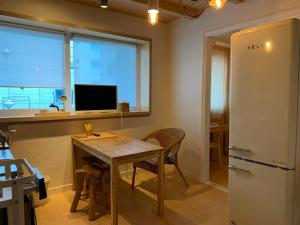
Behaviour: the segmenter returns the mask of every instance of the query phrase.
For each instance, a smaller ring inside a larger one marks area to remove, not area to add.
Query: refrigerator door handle
[[[252,153],[252,151],[247,149],[240,148],[235,146],[229,146],[228,149],[233,151],[240,152],[249,153],[247,154]]]
[[[237,167],[233,165],[229,165],[228,167],[229,169],[237,172],[241,172],[247,174],[251,174],[251,171],[249,170],[242,169]]]

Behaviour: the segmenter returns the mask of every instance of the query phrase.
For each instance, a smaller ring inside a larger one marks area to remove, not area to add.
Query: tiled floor
[[[228,200],[227,193],[206,185],[193,182],[190,181],[191,186],[187,189],[179,176],[171,170],[166,176],[165,190],[166,194],[165,199],[165,216],[161,218],[157,216],[156,212],[157,208],[156,199],[156,187],[157,181],[156,176],[147,172],[142,172],[137,175],[137,187],[133,190],[131,189],[130,182],[131,177],[125,177],[120,182],[119,197],[120,195],[119,208],[119,224],[122,225],[187,225],[228,225],[228,211],[227,202]],[[110,225],[110,216],[108,212],[97,220],[92,222],[88,221],[88,215],[84,212],[70,213],[69,210],[73,196],[73,192],[69,191],[64,193],[58,194],[51,196],[49,202],[44,206],[37,208],[38,225],[85,225],[89,224],[106,225]]]

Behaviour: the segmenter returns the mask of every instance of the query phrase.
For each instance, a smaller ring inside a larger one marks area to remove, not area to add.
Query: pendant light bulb
[[[154,25],[158,23],[159,15],[158,4],[158,0],[149,0],[148,3],[149,3],[148,16],[148,20],[151,25]]]
[[[149,9],[148,12],[148,20],[151,25],[154,25],[158,23],[158,19],[159,11],[156,9]]]
[[[101,6],[100,4],[101,8],[107,9],[105,8],[108,8],[108,0],[101,0]]]
[[[216,9],[222,9],[224,6],[226,2],[226,0],[210,0],[209,5],[210,6]]]

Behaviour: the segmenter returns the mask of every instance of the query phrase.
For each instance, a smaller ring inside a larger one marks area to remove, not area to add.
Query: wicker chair
[[[146,136],[142,141],[146,141],[150,139],[155,139],[159,142],[160,146],[164,147],[165,156],[165,160],[164,164],[171,164],[175,166],[179,174],[183,180],[187,187],[188,186],[189,186],[179,167],[178,162],[178,152],[180,148],[181,143],[185,136],[185,134],[182,130],[174,128],[165,128],[167,129],[162,129],[154,132]],[[135,179],[136,173],[136,167],[141,168],[151,172],[156,173],[158,172],[158,163],[157,159],[151,159],[149,160],[141,161],[133,163],[133,168],[132,187],[134,188]]]

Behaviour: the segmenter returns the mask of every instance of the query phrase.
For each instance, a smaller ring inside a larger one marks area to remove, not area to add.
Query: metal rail
[[[0,168],[4,168],[4,173],[0,177],[0,208],[7,208],[8,220],[8,225],[25,225],[24,204],[24,194],[29,194],[34,191],[38,191],[42,183],[44,186],[44,182],[41,183],[40,180],[44,181],[39,172],[36,168],[32,168],[30,164],[24,159],[5,159],[0,161]],[[40,193],[40,196],[41,199],[46,197],[45,186],[41,189],[43,189],[45,194],[42,197]]]

